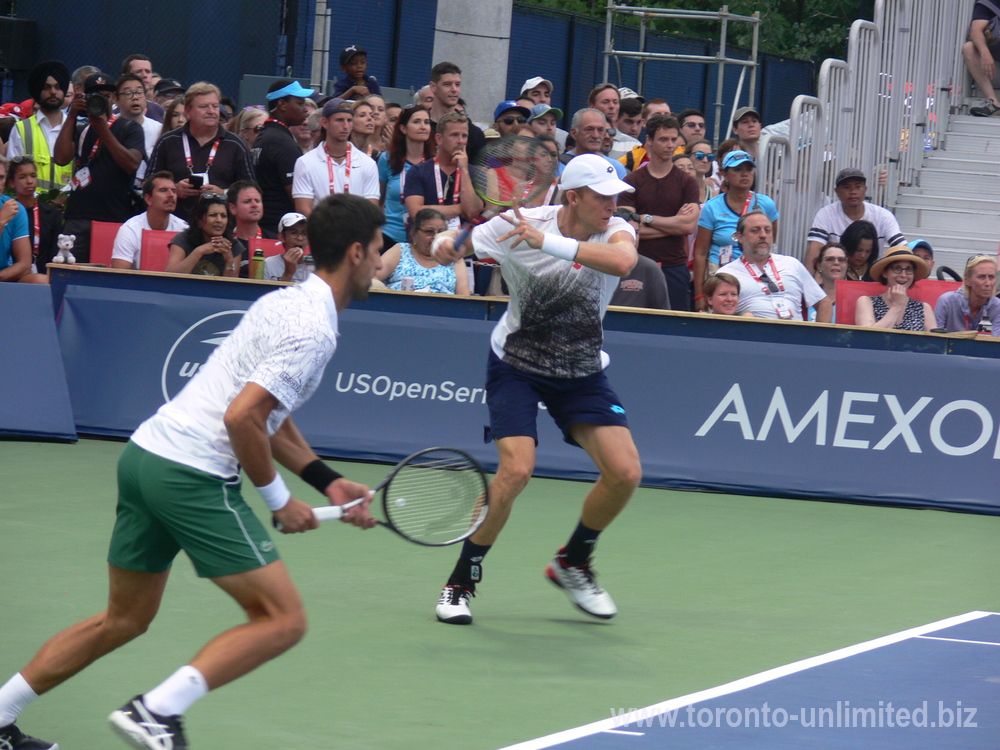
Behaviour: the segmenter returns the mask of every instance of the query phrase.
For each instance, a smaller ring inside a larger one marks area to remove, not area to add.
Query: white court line
[[[889,635],[772,669],[719,686],[669,700],[641,709],[645,717],[680,709],[692,704],[730,694],[796,673],[920,636],[939,630],[1000,613],[981,611],[974,611]],[[610,718],[502,748],[499,750],[541,750],[601,732],[618,729],[621,725],[621,718]]]
[[[916,636],[916,638],[930,640],[953,642],[979,645],[1000,646],[1000,642],[990,642],[971,640],[948,638],[944,637],[926,636]]]
[[[603,731],[603,733],[607,733],[623,735],[634,736],[643,736],[646,734],[642,732],[629,731],[614,729],[608,729]]]

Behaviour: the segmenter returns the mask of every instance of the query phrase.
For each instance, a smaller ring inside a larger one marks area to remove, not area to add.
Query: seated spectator
[[[823,246],[820,250],[817,263],[818,269],[817,280],[827,294],[827,299],[831,306],[831,321],[836,321],[836,282],[845,278],[847,267],[847,252],[841,244],[831,242]],[[810,312],[810,321],[816,316],[814,307]]]
[[[720,272],[729,273],[740,281],[739,313],[750,312],[756,317],[786,320],[804,320],[806,311],[811,305],[817,308],[816,321],[827,323],[831,321],[831,308],[824,291],[799,260],[791,256],[773,253],[773,224],[766,213],[758,209],[750,211],[738,219],[735,238],[742,249],[742,256],[721,268]]]
[[[471,219],[479,215],[482,209],[482,202],[476,194],[470,179],[462,179],[468,172],[468,120],[465,116],[450,111],[441,117],[434,137],[437,148],[436,157],[413,167],[407,175],[404,191],[404,200],[411,221],[415,219],[417,213],[424,207],[434,207],[445,216],[449,228],[459,228],[462,218]]]
[[[291,212],[281,217],[278,224],[278,237],[284,248],[284,253],[266,258],[264,264],[264,280],[279,281],[301,283],[315,269],[308,254],[307,218],[300,213]]]
[[[243,180],[235,183],[227,189],[226,196],[234,236],[248,248],[250,239],[277,239],[277,232],[261,225],[264,214],[263,196],[258,183],[252,180]],[[239,277],[249,279],[249,256],[245,253],[240,262]]]
[[[554,138],[556,137],[557,123],[564,115],[563,111],[546,103],[540,103],[533,106],[530,111],[528,119],[528,123],[535,134],[546,134]]]
[[[407,175],[412,167],[434,157],[434,144],[428,110],[419,106],[409,106],[401,112],[388,150],[379,156],[378,166],[383,208],[387,221],[383,228],[383,233],[394,245],[407,241],[406,225],[409,218],[403,199],[403,190]]]
[[[878,258],[883,247],[896,246],[906,242],[895,217],[889,210],[866,201],[867,182],[864,173],[857,169],[842,169],[837,175],[835,191],[837,200],[821,208],[814,217],[808,236],[809,245],[805,261],[808,268],[815,270],[816,255],[824,243],[840,241],[844,245],[843,233],[852,222],[863,220],[872,224],[876,230],[876,240],[873,259]]]
[[[533,137],[544,145],[550,156],[555,162],[555,170],[553,174],[553,188],[535,200],[529,203],[528,206],[554,205],[558,196],[558,179],[561,175],[565,167],[559,160],[558,144],[555,137],[547,134],[538,134]]]
[[[300,157],[295,164],[292,191],[292,196],[296,212],[309,216],[315,204],[332,193],[350,193],[364,197],[377,204],[380,197],[377,163],[349,141],[353,126],[354,114],[350,104],[341,98],[332,98],[325,103],[322,110],[322,125],[325,131],[325,140],[316,148]]]
[[[876,250],[878,239],[877,230],[874,225],[866,221],[858,221],[850,223],[841,236],[841,243],[845,249],[848,260],[845,279],[855,281],[873,281],[869,271],[877,257]]]
[[[929,271],[933,272],[935,265],[933,254],[933,248],[927,240],[923,239],[918,239],[908,243],[908,245],[913,252],[925,260],[928,265]]]
[[[666,280],[658,263],[650,258],[638,254],[636,265],[626,277],[620,279],[619,283],[609,302],[610,305],[639,308],[669,310],[671,307]],[[632,227],[637,229],[638,222]],[[634,213],[627,212],[637,217]]]
[[[513,99],[499,103],[495,109],[493,127],[501,136],[514,135],[526,124],[531,115],[531,111],[520,106]]]
[[[708,140],[697,140],[687,144],[684,151],[692,160],[694,167],[694,176],[699,186],[700,201],[702,205],[719,193],[717,183],[711,178],[716,157]]]
[[[183,97],[169,101],[165,107],[164,119],[158,140],[171,131],[182,127],[187,121],[183,105]]]
[[[683,153],[679,154],[675,154],[670,158],[675,167],[686,174],[690,175],[692,178],[696,178],[694,162],[691,156]]]
[[[435,208],[423,208],[417,212],[410,231],[411,241],[394,245],[382,256],[382,267],[376,272],[376,278],[384,282],[389,289],[411,291],[469,295],[469,281],[464,260],[457,264],[441,265],[431,254],[430,249],[435,237],[447,228],[445,216]]]
[[[37,171],[34,159],[31,154],[21,154],[10,159],[7,169],[6,178],[7,188],[13,190],[16,198],[27,218],[31,251],[31,273],[46,274],[46,263],[50,263],[58,251],[57,239],[63,225],[62,212],[52,203],[38,201],[36,196],[37,182]]]
[[[332,96],[347,99],[361,99],[371,94],[381,95],[381,89],[375,77],[367,75],[367,52],[358,45],[351,45],[341,50],[339,58],[339,66],[344,75],[336,80]]]
[[[354,113],[350,138],[351,143],[360,151],[374,160],[378,159],[380,152],[375,147],[372,142],[376,132],[373,106],[369,102],[362,100],[354,103],[353,108]]]
[[[711,276],[706,280],[703,288],[706,295],[707,303],[706,313],[719,315],[736,316],[739,305],[740,295],[740,282],[736,277],[728,273],[721,272]],[[740,317],[754,317],[752,312],[743,312]]]
[[[200,194],[205,193],[220,194],[234,182],[253,178],[249,149],[238,136],[226,130],[220,123],[220,90],[214,85],[203,81],[190,86],[184,98],[187,123],[181,128],[166,134],[159,140],[149,161],[151,172],[166,170],[172,172],[177,183],[178,205],[175,213],[186,220]]]
[[[574,146],[572,150],[568,150],[560,159],[565,165],[575,156],[587,153],[597,154],[608,160],[614,167],[618,178],[622,179],[628,174],[622,163],[609,157],[603,150],[605,146],[605,138],[608,133],[609,127],[606,115],[599,110],[591,108],[577,110],[572,119],[570,134],[574,141]]]
[[[968,32],[968,40],[962,45],[962,53],[969,72],[980,91],[987,99],[984,105],[970,108],[970,115],[982,117],[1000,117],[1000,103],[993,87],[993,80],[996,75],[996,60],[1000,58],[1000,39],[990,33],[990,26],[1000,22],[1000,15],[996,10],[996,6],[991,7],[987,3],[975,2],[972,19]]]
[[[191,226],[170,240],[166,272],[173,273],[217,276],[238,277],[241,257],[245,254],[245,245],[228,232],[229,220],[226,196],[220,193],[203,193],[197,199],[191,213]]]
[[[32,272],[32,247],[29,231],[28,213],[15,198],[0,194],[0,261],[0,282],[48,283],[47,277],[41,274]],[[5,157],[0,157],[0,184],[6,184],[7,178],[8,163]]]
[[[733,239],[738,220],[752,211],[761,211],[767,215],[772,226],[772,231],[776,232],[779,213],[771,197],[753,192],[750,188],[756,177],[756,164],[747,152],[735,149],[725,156],[721,173],[728,187],[727,191],[706,202],[702,208],[698,223],[698,234],[696,239],[693,262],[693,283],[696,310],[703,311],[707,305],[702,288],[704,279],[716,273],[720,267],[740,258],[744,250]]]
[[[949,332],[978,330],[996,336],[1000,336],[1000,299],[996,298],[997,266],[997,257],[993,255],[976,255],[969,259],[965,268],[962,287],[958,290],[947,292],[939,297],[935,307],[934,316],[938,326],[944,328]]]
[[[179,98],[183,99],[185,88],[178,80],[169,78],[163,78],[153,86],[154,96],[154,101],[165,108],[172,101]]]
[[[133,78],[126,76],[117,87],[102,73],[96,73],[85,79],[84,90],[86,94],[103,96],[105,101],[104,112],[99,116],[85,115],[88,103],[86,97],[78,97],[71,103],[68,114],[68,127],[62,128],[56,142],[54,159],[57,164],[66,165],[75,160],[76,168],[64,214],[64,233],[76,235],[72,252],[79,263],[89,262],[91,224],[92,220],[123,223],[135,213],[133,185],[138,168],[146,156],[143,128],[136,122],[123,117],[112,118],[110,96],[120,89],[130,88]]]
[[[916,331],[930,331],[937,327],[934,312],[928,303],[918,301],[907,295],[914,282],[928,277],[929,270],[922,258],[913,254],[905,244],[889,248],[885,256],[871,266],[871,278],[886,286],[886,291],[879,295],[859,297],[856,303],[855,323],[860,326]]]
[[[758,155],[758,148],[762,127],[761,117],[759,111],[753,107],[742,107],[735,112],[733,119],[732,131],[734,136],[738,139],[740,149],[749,153],[756,159]]]
[[[188,228],[187,223],[173,214],[177,203],[176,185],[171,172],[161,171],[148,176],[142,184],[142,194],[147,210],[129,219],[120,227],[115,239],[112,252],[111,267],[122,269],[139,269],[141,260],[142,231],[147,230],[181,232]]]

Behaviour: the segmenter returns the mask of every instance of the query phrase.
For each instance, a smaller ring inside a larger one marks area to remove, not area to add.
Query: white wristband
[[[554,257],[573,262],[577,255],[579,248],[579,241],[575,239],[552,233],[544,233],[541,251],[546,253]]]
[[[276,474],[275,478],[269,485],[256,487],[258,491],[264,500],[268,508],[273,512],[282,509],[289,501],[291,494],[280,474]]]
[[[437,262],[442,263],[437,253],[445,239],[452,239],[448,234],[438,234],[433,241],[430,249],[430,253]]]

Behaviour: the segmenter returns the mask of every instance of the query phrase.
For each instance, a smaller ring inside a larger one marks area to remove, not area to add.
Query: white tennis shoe
[[[563,590],[575,606],[588,615],[603,619],[609,619],[615,616],[618,610],[611,597],[597,582],[594,571],[590,567],[589,562],[579,566],[566,566],[561,551],[546,568],[545,574],[551,582]]]
[[[470,600],[475,594],[475,584],[464,585],[450,583],[444,586],[436,607],[436,616],[439,621],[450,624],[471,624],[473,620],[470,608]]]

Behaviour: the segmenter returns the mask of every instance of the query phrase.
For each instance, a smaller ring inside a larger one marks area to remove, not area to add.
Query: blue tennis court
[[[794,663],[716,687],[643,708],[610,707],[611,718],[504,748],[508,750],[538,750],[555,747],[571,750],[646,750],[650,748],[826,748],[989,749],[1000,747],[1000,613],[971,612]]]

